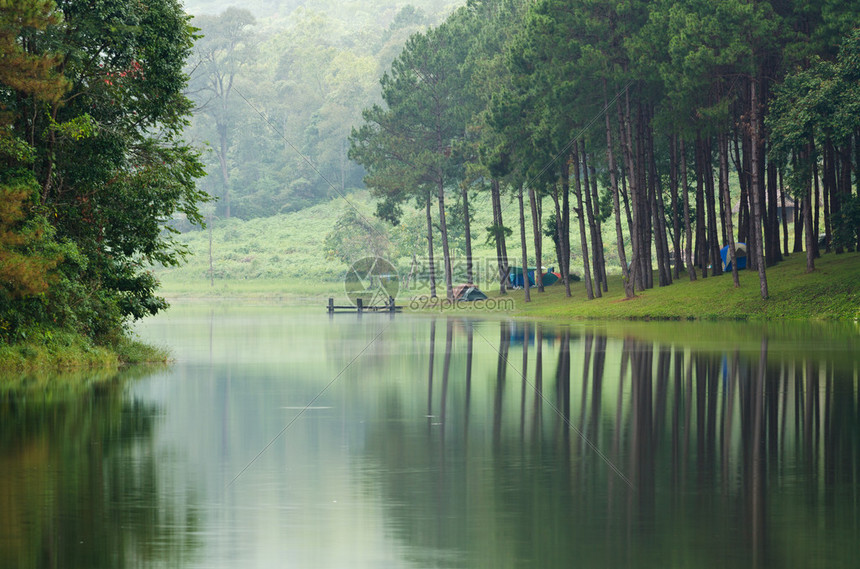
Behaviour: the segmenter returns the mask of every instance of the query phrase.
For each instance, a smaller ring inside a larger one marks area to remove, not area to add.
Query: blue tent
[[[511,265],[508,277],[510,284],[513,288],[524,288],[523,272],[522,268]],[[554,283],[558,280],[558,277],[552,274],[553,266],[545,273],[542,272],[543,282],[544,286],[548,286]],[[535,275],[536,268],[533,267],[528,268],[526,273],[528,276],[530,288],[536,286]]]
[[[523,271],[521,267],[510,266],[509,281],[511,286],[515,288],[524,288],[524,282]],[[528,268],[527,273],[530,287],[533,287],[535,282],[535,268]]]
[[[746,269],[747,263],[747,246],[743,243],[736,243],[735,254],[737,260],[738,270]],[[723,271],[727,272],[732,270],[731,260],[729,257],[728,244],[721,249],[720,253],[723,265]]]

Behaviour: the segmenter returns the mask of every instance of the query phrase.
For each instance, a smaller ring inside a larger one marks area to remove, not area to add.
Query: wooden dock
[[[334,298],[329,297],[327,307],[327,312],[331,315],[338,312],[343,313],[354,313],[361,314],[369,312],[378,313],[388,313],[392,314],[402,311],[403,307],[395,305],[394,297],[389,297],[388,302],[382,305],[374,305],[364,306],[362,298],[356,298],[356,305],[334,305]]]

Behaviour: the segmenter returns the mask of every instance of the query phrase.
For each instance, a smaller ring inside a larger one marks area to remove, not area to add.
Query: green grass
[[[219,298],[248,298],[278,301],[287,300],[317,299],[344,294],[343,278],[349,265],[327,253],[325,239],[343,212],[354,205],[366,218],[372,218],[375,206],[368,191],[358,191],[347,195],[349,202],[342,198],[295,212],[245,221],[237,219],[217,220],[212,224],[212,277],[210,281],[209,256],[209,230],[192,231],[177,236],[177,240],[189,249],[187,263],[177,267],[153,269],[161,283],[160,293],[170,299]],[[472,202],[474,218],[472,222],[473,254],[476,264],[486,270],[490,259],[495,257],[495,246],[486,243],[486,228],[492,224],[492,212],[487,196],[480,196]],[[515,230],[507,242],[512,263],[519,266],[518,211],[516,205],[505,200],[504,218],[507,225]],[[424,213],[407,207],[403,217],[405,225],[390,229],[392,237],[401,232],[424,234]],[[545,237],[543,266],[556,266],[552,240]],[[464,239],[451,235],[452,256],[457,259],[464,259]],[[409,272],[411,255],[403,255],[393,260],[402,276]],[[442,260],[438,230],[434,240],[439,268]],[[535,263],[530,224],[528,234],[531,264]],[[582,270],[574,259],[572,271]],[[421,257],[427,254],[423,247],[417,254]],[[548,199],[543,211],[549,211]],[[615,242],[607,234],[608,244]],[[608,262],[611,270],[612,258]]]
[[[690,282],[684,274],[671,286],[641,291],[632,300],[625,300],[620,277],[609,277],[609,292],[600,298],[588,302],[583,283],[572,283],[572,299],[565,298],[563,286],[549,287],[543,295],[532,290],[532,302],[525,304],[522,291],[511,291],[516,303],[514,315],[555,320],[586,319],[635,319],[756,320],[851,320],[860,318],[860,253],[847,253],[842,255],[830,254],[816,260],[816,272],[805,274],[805,257],[801,254],[793,254],[780,264],[767,270],[769,299],[761,300],[758,274],[750,271],[740,272],[741,287],[734,288],[730,274]]]
[[[126,365],[151,364],[162,364],[168,361],[170,355],[166,350],[148,345],[131,338],[123,337],[103,346],[95,345],[86,337],[63,331],[55,331],[48,337],[29,339],[10,344],[0,343],[0,372],[5,374],[11,372],[49,372],[65,370],[115,370]]]
[[[264,300],[290,303],[319,302],[328,297],[345,298],[343,280],[347,264],[327,254],[324,240],[344,210],[354,205],[367,217],[373,216],[373,200],[365,190],[348,195],[349,203],[341,198],[297,212],[252,220],[216,220],[212,229],[214,279],[209,278],[209,231],[193,231],[178,237],[190,250],[189,262],[182,267],[155,270],[162,283],[161,293],[173,301],[214,298]],[[817,271],[806,275],[804,254],[793,254],[777,266],[768,269],[770,299],[761,300],[757,273],[742,271],[740,288],[733,288],[730,274],[689,282],[685,274],[672,286],[641,291],[634,300],[624,300],[620,276],[610,275],[610,291],[604,298],[586,301],[583,282],[572,283],[573,299],[565,299],[562,286],[550,287],[544,295],[533,291],[533,302],[524,304],[521,291],[514,291],[508,296],[516,301],[513,315],[547,319],[634,319],[759,320],[854,319],[858,317],[860,262],[857,254],[827,255],[817,261]],[[473,201],[473,253],[476,265],[486,272],[496,251],[484,241],[485,228],[492,223],[489,203],[480,196]],[[507,244],[511,264],[519,266],[520,247],[516,204],[505,202],[505,221],[514,231]],[[613,224],[605,223],[603,229],[608,272],[619,273]],[[405,211],[406,225],[391,231],[423,232],[423,212]],[[581,274],[581,253],[576,237],[576,218],[572,218],[572,273]],[[556,266],[552,241],[544,239],[543,266]],[[409,297],[427,293],[426,287],[402,292],[397,299],[406,305]],[[403,277],[409,270],[409,255],[393,260]],[[452,256],[462,261],[462,243],[452,237]],[[533,247],[529,240],[530,266],[535,263]],[[551,202],[544,203],[544,216],[550,216]],[[444,285],[440,278],[436,288],[444,295]],[[437,262],[441,265],[441,253],[437,247]],[[454,282],[464,282],[461,273]],[[485,293],[495,287],[484,285]]]

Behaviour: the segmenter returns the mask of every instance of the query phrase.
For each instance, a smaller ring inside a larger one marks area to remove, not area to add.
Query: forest
[[[736,243],[747,245],[747,267],[757,272],[762,298],[768,298],[767,270],[789,253],[805,251],[809,272],[822,251],[840,253],[858,248],[858,185],[860,118],[860,7],[850,2],[670,1],[648,2],[469,0],[440,25],[412,35],[381,81],[383,102],[365,108],[362,123],[350,133],[350,157],[366,169],[365,183],[377,200],[378,216],[396,223],[407,203],[425,210],[428,264],[440,265],[446,297],[452,298],[453,272],[446,223],[454,201],[466,223],[466,279],[471,281],[469,205],[475,195],[488,194],[495,214],[488,231],[496,246],[502,292],[509,265],[557,259],[568,291],[572,232],[578,239],[588,299],[607,291],[607,260],[620,267],[627,298],[644,289],[721,274],[720,249],[727,244],[735,286],[739,283]],[[555,253],[541,251],[541,233],[547,225],[554,234]],[[520,233],[521,252],[508,251],[505,240],[514,229]],[[512,223],[503,214],[503,203],[513,199],[519,204]],[[614,231],[615,251],[605,247],[602,226]],[[534,237],[533,256],[529,256],[527,233]],[[550,211],[542,212],[543,198],[549,197]],[[433,243],[435,225],[442,242]]]
[[[860,7],[845,1],[798,2],[722,1],[649,2],[474,0],[458,2],[411,1],[255,0],[237,7],[224,0],[158,0],[143,5],[107,0],[94,8],[78,0],[11,0],[0,5],[0,294],[0,339],[7,344],[34,339],[47,344],[67,330],[99,343],[122,337],[130,322],[167,307],[158,293],[159,266],[176,267],[188,256],[188,237],[203,228],[304,213],[335,202],[348,206],[335,222],[317,216],[316,266],[370,252],[427,262],[430,292],[451,298],[454,281],[475,280],[475,252],[491,250],[502,294],[511,266],[556,266],[569,292],[572,272],[580,272],[589,299],[604,294],[610,274],[621,274],[626,296],[682,279],[702,279],[721,273],[720,247],[744,243],[764,299],[768,297],[767,270],[789,253],[804,253],[811,272],[819,255],[858,250],[860,143]],[[265,261],[272,275],[293,274],[274,266],[291,260],[291,246],[281,246]],[[218,273],[209,260],[208,282]],[[245,267],[253,252],[236,261]]]
[[[304,2],[261,2],[237,7],[214,2],[190,3],[188,7],[199,36],[186,66],[189,77],[188,96],[196,106],[185,137],[200,150],[208,175],[201,182],[203,189],[218,199],[212,215],[222,218],[250,219],[297,211],[362,186],[363,168],[348,160],[348,138],[352,124],[360,120],[362,108],[379,102],[378,78],[398,54],[410,35],[442,20],[451,10],[442,3],[425,0],[399,7],[392,1],[346,2],[311,0]]]

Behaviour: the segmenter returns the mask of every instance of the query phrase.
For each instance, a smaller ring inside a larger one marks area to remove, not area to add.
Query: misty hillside
[[[186,6],[201,34],[187,67],[190,78],[188,94],[197,107],[185,137],[202,150],[207,176],[198,182],[201,188],[218,198],[214,212],[218,217],[252,219],[298,210],[332,198],[348,190],[363,187],[364,170],[347,159],[349,133],[361,120],[361,111],[379,101],[379,79],[413,33],[440,24],[457,3],[422,0],[410,3],[381,0],[336,2],[332,0],[252,0],[237,7],[231,1],[213,0],[188,2]]]

